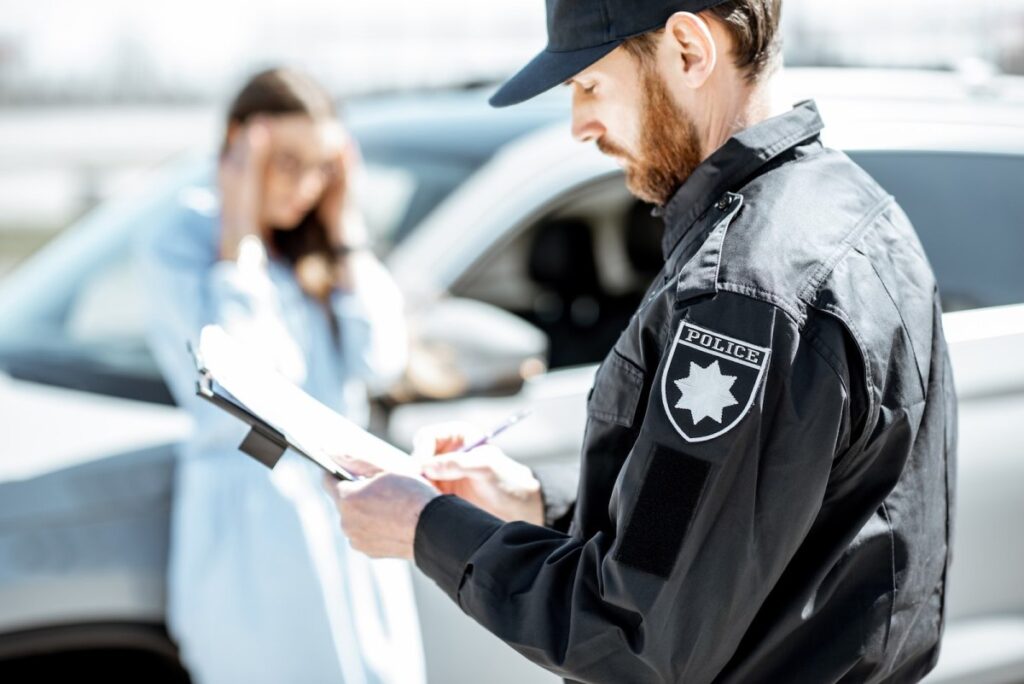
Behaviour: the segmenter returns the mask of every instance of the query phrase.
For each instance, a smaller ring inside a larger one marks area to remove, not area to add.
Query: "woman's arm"
[[[304,357],[285,327],[277,294],[267,272],[265,254],[259,244],[245,243],[237,259],[218,259],[217,247],[217,218],[179,205],[166,217],[166,221],[138,244],[136,253],[143,278],[147,308],[146,328],[149,345],[178,404],[195,412],[206,413],[204,404],[193,400],[195,391],[195,369],[185,347],[188,341],[196,348],[200,330],[206,324],[218,324],[235,338],[291,377],[304,373]]]
[[[408,335],[404,313],[404,297],[383,265],[369,250],[359,250],[340,257],[338,269],[346,269],[341,283],[331,292],[331,303],[341,330],[342,357],[347,372],[365,381],[375,389],[383,389],[399,379],[405,369],[408,357]]]

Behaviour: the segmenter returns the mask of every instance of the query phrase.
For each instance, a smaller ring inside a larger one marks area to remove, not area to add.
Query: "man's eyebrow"
[[[566,86],[571,86],[574,80],[573,78],[569,78],[561,85]]]

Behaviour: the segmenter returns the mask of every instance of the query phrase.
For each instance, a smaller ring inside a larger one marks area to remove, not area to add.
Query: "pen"
[[[465,453],[488,443],[511,427],[529,416],[532,411],[529,408],[512,415],[486,435],[482,437],[473,443],[458,450],[453,453]]]

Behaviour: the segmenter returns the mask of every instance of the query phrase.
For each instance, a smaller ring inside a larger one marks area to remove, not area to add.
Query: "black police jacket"
[[[844,154],[821,145],[818,109],[808,101],[735,135],[700,165],[663,210],[665,268],[598,371],[588,399],[588,416],[576,495],[569,506],[558,495],[558,485],[541,473],[549,526],[500,521],[455,496],[438,497],[424,509],[416,531],[415,562],[472,617],[532,661],[567,678],[584,682],[915,682],[935,664],[943,622],[955,461],[956,405],[935,278],[910,222],[894,200]]]

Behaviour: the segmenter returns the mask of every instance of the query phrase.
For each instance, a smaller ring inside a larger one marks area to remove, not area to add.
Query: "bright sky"
[[[543,0],[177,0],[157,3],[132,0],[0,0],[0,84],[52,91],[118,93],[118,89],[144,92],[210,94],[224,92],[256,68],[284,61],[306,69],[338,92],[380,87],[394,88],[501,78],[523,63],[545,43]],[[953,61],[966,56],[993,57],[988,53],[1004,42],[1024,45],[1024,0],[859,0],[855,3],[826,0],[784,0],[784,15],[789,50],[817,51],[872,64],[917,64]]]
[[[169,85],[195,86],[197,81],[216,89],[226,79],[237,79],[255,66],[281,60],[302,66],[339,86],[363,87],[377,83],[382,77],[397,86],[493,76],[507,71],[544,45],[544,19],[541,1],[513,0],[503,3],[457,0],[384,0],[372,3],[361,0],[177,0],[160,4],[133,0],[52,0],[45,2],[26,0],[0,0],[0,37],[8,36],[19,56],[18,71],[26,76],[73,80],[103,72],[125,72],[126,62]],[[117,78],[134,78],[130,70]]]

